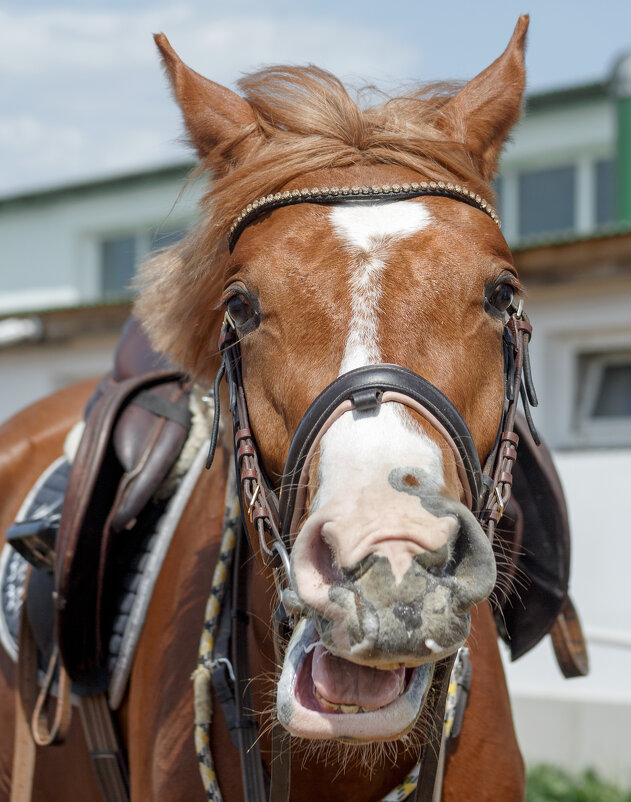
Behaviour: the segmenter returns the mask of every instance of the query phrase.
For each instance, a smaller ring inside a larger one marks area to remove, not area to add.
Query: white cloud
[[[0,68],[5,76],[47,75],[49,70],[60,71],[70,68],[90,72],[108,69],[119,71],[124,68],[148,66],[155,63],[155,50],[150,38],[152,32],[164,30],[186,59],[198,61],[206,65],[223,80],[231,80],[245,68],[262,63],[288,61],[299,63],[311,60],[334,65],[343,72],[378,73],[385,63],[390,74],[398,74],[417,59],[416,49],[394,40],[387,32],[357,23],[350,32],[335,16],[308,13],[287,17],[260,9],[250,15],[223,13],[213,10],[213,15],[188,5],[176,5],[151,10],[127,8],[110,12],[89,7],[82,10],[9,10],[0,8],[0,28],[3,32],[3,46],[0,50]]]
[[[338,17],[294,7],[290,15],[241,2],[239,11],[209,9],[200,3],[147,8],[128,5],[121,7],[37,8],[0,6],[0,28],[3,32],[0,65],[7,96],[0,106],[0,140],[4,153],[0,167],[0,194],[106,172],[133,169],[164,159],[182,158],[185,150],[175,143],[181,131],[179,116],[168,91],[150,33],[164,30],[184,60],[200,72],[222,83],[232,85],[241,73],[268,62],[317,63],[341,75],[377,76],[385,65],[390,76],[410,72],[416,56],[415,49],[388,38],[388,33],[357,22],[350,31]]]

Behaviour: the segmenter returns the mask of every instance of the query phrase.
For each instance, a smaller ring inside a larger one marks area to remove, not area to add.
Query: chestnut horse
[[[414,384],[420,376],[450,400],[468,427],[481,464],[494,447],[504,403],[503,329],[520,287],[511,255],[488,202],[500,151],[521,110],[527,18],[521,16],[505,52],[464,87],[433,86],[362,109],[331,74],[315,68],[271,67],[241,80],[242,97],[200,76],[181,61],[162,34],[155,38],[191,141],[213,181],[203,204],[204,219],[185,240],[146,264],[136,312],[154,344],[201,385],[210,386],[222,359],[216,346],[226,309],[240,349],[240,368],[250,424],[263,467],[272,486],[280,486],[292,438],[308,407],[325,388],[364,366],[394,366]],[[489,601],[496,579],[492,546],[473,514],[456,447],[408,397],[362,408],[357,394],[354,411],[340,410],[321,432],[302,479],[304,496],[293,516],[289,577],[298,626],[279,667],[270,626],[277,603],[272,564],[255,533],[247,600],[251,687],[263,764],[270,770],[273,722],[277,717],[292,737],[291,800],[382,800],[412,770],[431,725],[423,713],[431,667],[467,642],[474,671],[462,730],[446,757],[443,800],[523,800],[524,777]],[[204,800],[193,742],[193,700],[191,687],[204,611],[221,538],[226,482],[234,442],[223,429],[212,468],[201,477],[175,533],[151,601],[119,720],[128,758],[131,800]],[[6,528],[37,475],[60,453],[65,433],[80,416],[92,386],[82,386],[50,397],[7,422],[1,433],[2,524]],[[64,746],[37,750],[33,800],[99,799],[77,716]],[[228,802],[243,800],[238,753],[230,740],[221,708],[216,704],[209,738],[221,792]],[[1,654],[0,798],[8,800],[11,778],[14,665]]]

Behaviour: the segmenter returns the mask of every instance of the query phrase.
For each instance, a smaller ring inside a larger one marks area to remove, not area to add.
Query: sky
[[[410,82],[471,78],[498,56],[508,41],[519,13],[531,13],[527,61],[529,92],[608,79],[617,55],[631,48],[631,3],[626,0],[479,0],[316,0],[264,0],[164,2],[160,0],[13,0],[0,3],[0,198],[43,188],[182,161],[190,156],[179,140],[183,130],[178,111],[168,91],[151,34],[163,30],[184,61],[206,76],[233,88],[240,75],[267,63],[314,63],[335,73],[352,86],[372,83],[389,90]]]

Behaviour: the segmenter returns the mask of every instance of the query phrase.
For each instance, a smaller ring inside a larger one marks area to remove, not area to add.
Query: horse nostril
[[[402,622],[407,629],[412,629],[419,628],[422,624],[422,606],[418,603],[412,603],[396,602],[392,609],[394,616]]]
[[[321,529],[318,535],[314,537],[311,545],[313,566],[323,579],[326,585],[331,585],[341,580],[343,575],[335,557],[333,549],[326,540]]]
[[[450,558],[450,551],[449,544],[447,542],[434,551],[424,551],[414,556],[415,561],[426,570],[437,569],[443,568],[448,562]]]

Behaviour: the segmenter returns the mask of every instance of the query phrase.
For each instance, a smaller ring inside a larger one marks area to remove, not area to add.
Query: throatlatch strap
[[[232,660],[235,676],[235,697],[236,719],[235,725],[241,761],[242,776],[246,802],[262,802],[266,797],[263,767],[258,742],[258,725],[253,709],[249,663],[248,642],[248,615],[247,611],[248,593],[248,574],[247,567],[251,562],[249,550],[244,542],[245,537],[242,531],[236,542],[234,560],[234,578],[232,592]]]

